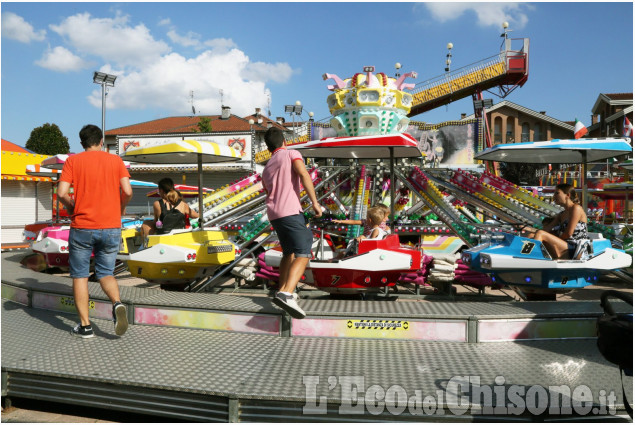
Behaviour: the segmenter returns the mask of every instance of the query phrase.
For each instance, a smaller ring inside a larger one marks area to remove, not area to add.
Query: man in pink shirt
[[[301,319],[305,317],[305,313],[298,305],[294,291],[312,255],[311,249],[313,240],[313,235],[306,225],[300,201],[300,182],[304,188],[312,204],[316,217],[322,216],[322,210],[317,200],[312,180],[305,167],[302,156],[297,150],[288,150],[284,145],[284,139],[282,131],[272,126],[265,134],[265,142],[272,155],[262,173],[262,181],[267,194],[266,198],[267,214],[270,222],[276,232],[283,250],[283,257],[279,266],[280,280],[280,289],[274,296],[273,302],[289,313],[292,317]]]

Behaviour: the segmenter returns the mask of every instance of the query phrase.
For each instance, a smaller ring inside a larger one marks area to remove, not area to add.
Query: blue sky
[[[69,139],[73,153],[81,150],[77,134],[84,123],[101,124],[101,88],[92,82],[93,71],[98,70],[118,75],[116,86],[108,91],[106,129],[110,129],[159,118],[191,114],[190,92],[194,91],[194,105],[198,114],[219,114],[223,89],[223,102],[238,116],[252,114],[257,106],[273,118],[284,115],[284,105],[298,101],[319,120],[330,116],[326,103],[328,82],[321,80],[325,72],[347,78],[371,64],[379,71],[393,76],[396,61],[402,64],[401,72],[417,71],[419,83],[444,73],[447,42],[453,42],[452,65],[453,70],[499,53],[503,20],[509,22],[510,38],[530,38],[529,81],[506,99],[564,121],[578,119],[589,126],[591,109],[600,93],[633,92],[633,2],[502,3],[403,3],[371,2],[349,3],[206,3],[85,3],[81,2],[49,3],[2,2],[1,49],[1,137],[24,147],[33,128],[55,122]],[[461,113],[473,113],[471,99],[464,99],[412,118],[432,123],[458,119]]]

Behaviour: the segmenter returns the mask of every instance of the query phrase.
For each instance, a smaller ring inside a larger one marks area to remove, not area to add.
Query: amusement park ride
[[[528,39],[521,39],[522,47],[512,51],[512,40],[506,38],[500,54],[418,85],[405,83],[406,78],[417,78],[415,71],[393,78],[368,66],[350,78],[342,79],[332,73],[323,76],[334,81],[327,101],[332,117],[329,124],[337,136],[305,142],[288,146],[299,150],[306,159],[320,202],[328,207],[326,217],[363,220],[368,207],[381,202],[391,207],[391,234],[383,240],[361,242],[355,255],[341,258],[339,245],[359,235],[360,225],[342,226],[326,220],[311,224],[315,233],[314,256],[306,270],[304,282],[328,293],[350,293],[371,292],[409,281],[406,276],[419,273],[424,276],[424,256],[438,252],[453,255],[462,250],[460,261],[471,268],[478,289],[485,283],[511,285],[525,298],[571,290],[595,283],[600,275],[619,269],[632,279],[632,256],[615,247],[598,232],[589,243],[589,258],[553,261],[539,242],[519,236],[519,228],[527,224],[540,229],[543,218],[561,212],[558,206],[492,173],[426,166],[417,140],[407,133],[410,117],[466,96],[482,101],[482,91],[498,88],[502,98],[526,82],[528,75]],[[201,213],[198,227],[174,231],[166,235],[151,235],[144,245],[135,226],[122,229],[122,250],[119,256],[132,275],[170,287],[198,292],[212,289],[234,268],[257,263],[256,257],[264,252],[264,264],[274,270],[282,257],[264,210],[265,194],[258,174],[251,175],[200,197],[189,206]],[[198,163],[200,188],[202,185],[202,163],[239,160],[234,151],[209,142],[184,141],[180,143],[151,145],[130,149],[122,156],[125,161],[156,163]],[[46,254],[48,263],[57,261],[49,253],[67,254],[67,227],[44,229],[32,249]],[[570,141],[584,163],[601,147],[611,144],[609,156],[630,154],[633,150],[625,139],[606,141]],[[481,128],[486,121],[483,108],[476,112],[486,149],[474,158],[499,161],[513,160],[512,149],[520,143],[491,148],[488,131]],[[541,157],[540,146],[534,146],[532,151],[523,150],[522,158]],[[554,162],[554,152],[566,152],[552,144],[548,162]],[[486,217],[497,218],[493,224]]]

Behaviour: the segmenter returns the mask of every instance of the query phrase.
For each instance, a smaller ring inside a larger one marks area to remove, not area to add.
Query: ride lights
[[[195,253],[188,253],[186,257],[188,261],[195,261],[197,256],[197,254]]]
[[[525,276],[525,278],[524,279],[526,283],[531,283],[532,281],[532,280],[531,276]]]
[[[370,276],[366,276],[364,279],[364,283],[369,284],[371,282],[371,278]]]
[[[61,246],[60,249],[60,251],[65,252],[63,251],[68,251],[68,246]]]
[[[488,255],[482,254],[480,256],[480,262],[482,266],[486,267],[490,268],[489,267],[491,264],[491,259]]]
[[[387,285],[388,279],[386,277],[382,277],[380,280],[381,283],[385,285],[386,283]]]

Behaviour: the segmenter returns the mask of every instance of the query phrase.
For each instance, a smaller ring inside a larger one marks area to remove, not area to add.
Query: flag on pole
[[[575,118],[574,135],[574,139],[578,139],[585,135],[588,131],[585,125],[576,119]]]
[[[623,136],[626,137],[633,137],[633,125],[625,115],[624,119],[623,128]]]

